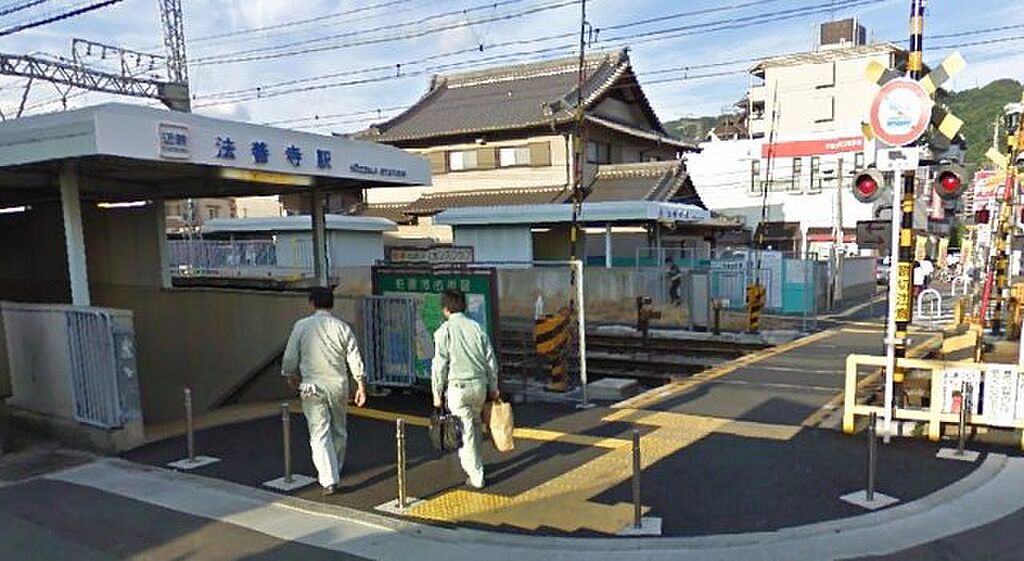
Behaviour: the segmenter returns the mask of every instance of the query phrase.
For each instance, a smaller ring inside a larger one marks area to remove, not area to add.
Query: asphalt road
[[[84,487],[50,480],[34,480],[0,490],[0,557],[5,561],[32,561],[51,560],[104,561],[131,559],[154,561],[206,560],[241,561],[295,560],[300,561],[357,560],[362,558],[279,540],[263,534],[233,525],[188,515]]]

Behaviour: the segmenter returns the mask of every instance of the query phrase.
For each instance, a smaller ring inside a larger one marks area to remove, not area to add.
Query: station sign
[[[930,124],[933,102],[923,86],[916,81],[903,78],[898,78],[885,83],[875,96],[871,108],[870,116],[871,126],[877,138],[890,146],[901,146],[914,142],[924,134]]]

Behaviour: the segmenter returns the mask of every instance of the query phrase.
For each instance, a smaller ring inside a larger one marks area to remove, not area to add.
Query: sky
[[[575,54],[580,24],[581,0],[182,0],[194,112],[323,133],[355,131],[398,114],[426,93],[431,75]],[[586,0],[589,49],[630,48],[630,56],[644,90],[662,121],[685,116],[716,115],[743,97],[749,82],[745,70],[759,57],[812,50],[816,25],[831,18],[857,17],[868,30],[869,41],[907,41],[910,0]],[[163,55],[158,0],[125,0],[79,16],[40,27],[4,34],[15,26],[92,4],[98,0],[0,0],[0,53],[72,58],[72,37]],[[1024,81],[1024,0],[928,0],[924,60],[934,65],[957,47],[969,64],[948,86],[954,90],[980,86],[1000,77]],[[154,104],[159,102],[92,93],[36,82],[29,89],[24,115],[57,111],[114,100]],[[0,76],[0,110],[7,119],[17,113],[27,80]],[[115,57],[101,59],[97,48],[88,63],[110,69]],[[142,59],[141,72],[148,72],[149,64]],[[31,7],[6,13],[24,4]]]

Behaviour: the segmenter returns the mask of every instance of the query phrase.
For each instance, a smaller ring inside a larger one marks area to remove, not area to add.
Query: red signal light
[[[881,195],[883,178],[880,172],[875,169],[865,169],[859,171],[854,174],[853,190],[853,195],[859,202],[868,203],[875,201]]]
[[[940,182],[942,189],[948,193],[954,193],[961,187],[961,180],[954,173],[946,172],[940,178]]]
[[[964,171],[961,166],[953,164],[945,164],[940,166],[936,171],[934,186],[935,192],[943,199],[947,201],[957,199],[963,194],[965,187],[963,181]]]
[[[975,212],[975,224],[988,224],[990,217],[990,211],[987,209],[982,209]]]
[[[860,194],[865,198],[871,197],[878,189],[878,185],[876,181],[869,176],[866,175],[861,177],[857,184],[857,188]]]

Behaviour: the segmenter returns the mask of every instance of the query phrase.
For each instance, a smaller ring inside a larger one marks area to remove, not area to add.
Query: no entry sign
[[[870,117],[872,129],[879,140],[891,146],[902,146],[917,140],[926,130],[930,122],[933,102],[922,86],[916,81],[901,78],[887,82],[876,95],[872,104]]]

